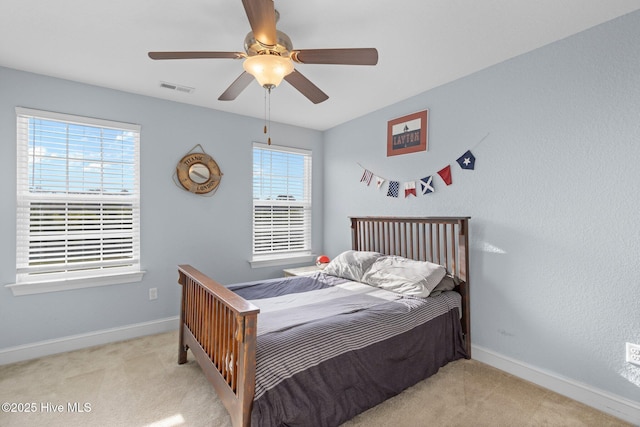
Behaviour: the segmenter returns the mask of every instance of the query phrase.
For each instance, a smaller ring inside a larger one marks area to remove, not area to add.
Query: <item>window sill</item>
[[[255,257],[249,261],[251,268],[257,268],[278,266],[298,264],[314,262],[316,255],[310,254],[288,254],[290,255],[266,256]]]
[[[53,292],[79,289],[102,286],[113,285],[137,282],[141,281],[145,271],[139,271],[135,272],[125,273],[104,276],[86,277],[82,278],[56,281],[40,282],[29,282],[4,285],[12,291],[14,296],[19,296]]]

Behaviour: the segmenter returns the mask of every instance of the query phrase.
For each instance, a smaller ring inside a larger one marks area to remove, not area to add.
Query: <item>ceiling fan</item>
[[[378,51],[374,48],[320,49],[293,49],[291,39],[284,33],[276,29],[276,23],[280,14],[275,10],[274,0],[242,0],[252,31],[245,37],[245,52],[194,51],[162,52],[148,52],[149,57],[154,60],[212,58],[231,59],[244,59],[243,65],[244,71],[226,90],[218,99],[222,101],[234,100],[249,84],[255,77],[259,84],[269,91],[279,85],[283,79],[285,80],[315,104],[320,103],[328,99],[327,95],[297,70],[292,63],[312,64],[376,65],[378,60]]]

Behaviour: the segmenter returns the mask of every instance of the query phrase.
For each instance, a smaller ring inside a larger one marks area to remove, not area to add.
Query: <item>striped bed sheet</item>
[[[259,307],[256,361],[256,386],[252,419],[253,425],[336,425],[430,375],[449,361],[465,356],[459,325],[461,298],[457,292],[444,292],[436,297],[422,298],[405,296],[360,283],[318,273],[314,275],[262,281],[229,286],[232,290]],[[444,339],[445,343],[429,343],[432,336]],[[420,364],[424,353],[425,366],[414,366]],[[386,355],[394,363],[384,361]],[[430,322],[441,326],[432,328]],[[436,347],[430,351],[426,346]]]

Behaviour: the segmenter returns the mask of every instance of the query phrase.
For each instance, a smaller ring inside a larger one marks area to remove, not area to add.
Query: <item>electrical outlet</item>
[[[154,300],[158,298],[158,293],[157,288],[150,288],[149,291],[149,300]]]
[[[630,363],[635,364],[640,366],[640,345],[636,344],[628,343],[627,341],[626,346],[626,361]]]

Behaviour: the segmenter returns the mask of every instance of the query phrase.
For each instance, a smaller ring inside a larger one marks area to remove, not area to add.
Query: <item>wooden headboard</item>
[[[469,249],[468,226],[469,217],[350,217],[352,232],[352,250],[373,251],[388,255],[396,255],[411,259],[431,262],[445,266],[447,272],[455,277],[459,283],[456,289],[462,296],[462,316],[461,321],[468,358],[471,357],[469,285],[468,273],[469,269]]]

